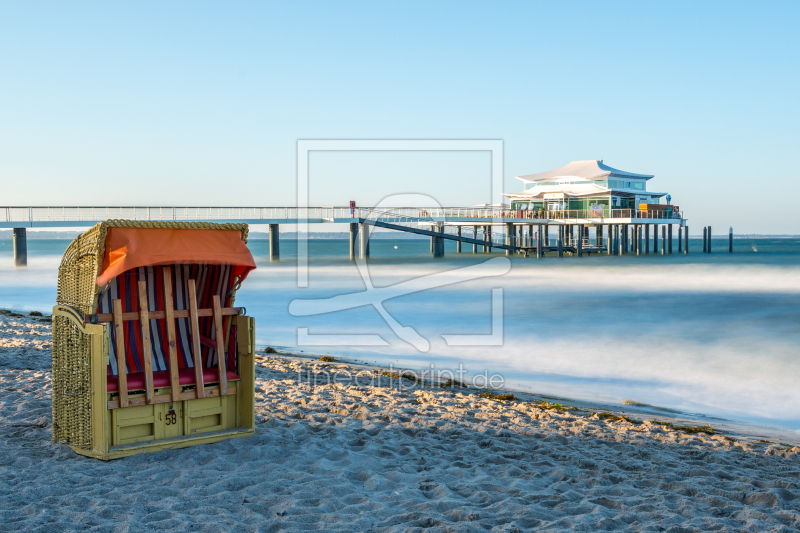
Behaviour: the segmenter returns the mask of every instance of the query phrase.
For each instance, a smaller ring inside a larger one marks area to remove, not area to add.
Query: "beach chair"
[[[236,291],[256,264],[246,245],[248,225],[110,220],[95,226],[71,242],[59,266],[57,304],[53,309],[53,361],[52,365],[53,441],[68,445],[79,454],[106,460],[137,454],[214,442],[254,434],[254,380],[255,339],[254,320],[244,314],[244,308],[233,307]]]

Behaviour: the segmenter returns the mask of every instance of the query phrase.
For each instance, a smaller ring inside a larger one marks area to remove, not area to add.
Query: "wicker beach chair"
[[[254,434],[254,378],[255,340],[254,319],[244,315],[243,308],[233,307],[236,290],[256,264],[246,245],[248,225],[110,220],[94,226],[70,244],[59,268],[57,304],[53,309],[53,441],[71,446],[77,453],[106,460],[146,452],[184,447]]]

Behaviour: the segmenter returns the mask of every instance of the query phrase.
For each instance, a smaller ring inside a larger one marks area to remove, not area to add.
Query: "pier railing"
[[[31,221],[54,222],[84,221],[114,219],[161,221],[227,220],[291,219],[326,219],[351,217],[350,208],[340,207],[310,207],[306,208],[286,207],[121,207],[101,207],[87,206],[85,207],[3,207],[5,222],[24,222]]]
[[[499,219],[544,220],[635,218],[650,219],[681,219],[684,213],[665,209],[643,211],[632,209],[576,210],[544,210],[534,211],[484,207],[468,208],[454,207],[432,208],[408,207],[384,208],[361,207],[352,210],[348,207],[151,207],[142,206],[118,207],[77,206],[73,207],[16,207],[9,206],[0,208],[4,222],[80,222],[119,219],[158,221],[235,220],[305,220],[331,223],[334,219],[357,218],[380,220],[388,222],[443,221],[450,219]]]
[[[625,209],[581,210],[514,210],[506,208],[388,208],[381,209],[371,208],[357,208],[356,217],[367,218],[374,218],[378,217],[382,220],[395,219],[396,221],[414,219],[444,220],[462,218],[489,218],[535,220],[599,219],[618,218],[660,219],[671,220],[682,219],[683,215],[682,211],[674,211],[666,205],[666,209],[648,210]]]

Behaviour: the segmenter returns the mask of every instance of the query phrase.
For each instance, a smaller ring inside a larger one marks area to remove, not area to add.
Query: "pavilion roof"
[[[635,189],[619,188],[610,188],[592,184],[566,184],[564,185],[540,186],[517,193],[507,193],[503,196],[516,200],[537,199],[543,198],[546,193],[564,193],[564,197],[586,197],[611,195],[619,197],[627,197],[644,196],[661,197],[668,193],[662,193]]]
[[[549,181],[561,178],[576,178],[590,180],[598,180],[610,175],[613,176],[649,179],[655,177],[651,175],[638,174],[620,170],[604,164],[602,160],[585,160],[581,161],[574,161],[557,169],[541,173],[519,176],[516,177],[522,181],[529,182]]]

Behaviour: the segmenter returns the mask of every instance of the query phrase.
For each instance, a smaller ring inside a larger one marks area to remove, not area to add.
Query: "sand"
[[[775,444],[753,445],[719,435],[689,434],[647,422],[605,419],[592,410],[558,411],[526,402],[480,398],[471,390],[432,387],[399,389],[373,369],[297,358],[261,357],[257,363],[257,425],[254,437],[106,462],[80,457],[66,446],[50,443],[50,338],[48,325],[24,317],[0,316],[0,531],[274,531],[316,530],[339,531],[587,531],[800,531],[800,448]]]

